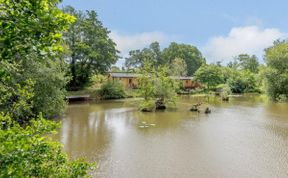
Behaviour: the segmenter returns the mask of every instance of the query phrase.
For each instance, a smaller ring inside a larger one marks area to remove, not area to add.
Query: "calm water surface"
[[[92,173],[92,177],[109,178],[172,178],[176,177],[193,178],[241,178],[245,177],[254,178],[288,177],[288,104],[280,103],[270,103],[258,96],[247,95],[234,97],[228,102],[223,102],[218,98],[192,97],[186,96],[181,98],[178,103],[178,109],[152,113],[142,113],[137,110],[135,100],[109,101],[98,103],[78,103],[70,104],[62,123],[62,127],[57,137],[64,145],[65,151],[73,158],[84,157],[90,161],[95,161],[99,164],[97,170]],[[193,113],[189,111],[191,104],[201,101],[205,102],[202,110],[208,105],[213,112],[209,115],[202,113]]]

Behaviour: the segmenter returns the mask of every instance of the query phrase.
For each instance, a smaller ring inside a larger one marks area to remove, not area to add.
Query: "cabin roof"
[[[173,79],[182,80],[193,80],[193,77],[177,76],[169,76]]]
[[[114,78],[137,78],[141,76],[141,74],[134,73],[124,72],[112,72],[108,74],[110,75],[110,76]],[[177,76],[169,76],[173,79],[182,80],[193,80],[193,77]]]
[[[132,73],[130,73],[126,72],[128,73],[122,72],[111,72],[110,75],[111,77],[120,78],[137,78],[141,76],[140,74]]]

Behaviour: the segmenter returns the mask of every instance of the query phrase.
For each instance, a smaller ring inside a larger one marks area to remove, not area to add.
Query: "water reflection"
[[[148,113],[138,112],[134,100],[118,101],[110,101],[99,103],[74,104],[69,106],[66,115],[63,119],[62,127],[58,136],[68,154],[73,158],[83,156],[89,160],[99,162],[99,168],[92,175],[97,177],[200,177],[288,177],[288,105],[281,103],[270,103],[264,98],[254,95],[234,96],[229,102],[224,102],[215,97],[193,97],[185,96],[178,100],[178,110],[168,110],[164,112]],[[204,107],[208,106],[213,110],[210,115],[189,112],[192,103],[203,102]]]

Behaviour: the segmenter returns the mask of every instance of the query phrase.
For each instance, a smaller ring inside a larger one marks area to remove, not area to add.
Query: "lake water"
[[[200,97],[184,96],[177,102],[178,109],[171,109],[163,112],[149,113],[143,113],[138,111],[134,100],[121,100],[96,103],[87,102],[70,104],[62,121],[62,127],[56,137],[64,144],[64,149],[71,158],[83,157],[90,161],[98,162],[98,168],[92,173],[92,177],[119,178],[192,178],[238,178],[288,177],[288,104],[269,102],[257,95],[233,96],[229,102],[222,102],[220,98],[214,97]],[[195,114],[189,111],[192,104],[203,101],[202,112]],[[203,111],[208,106],[213,111],[207,116]]]

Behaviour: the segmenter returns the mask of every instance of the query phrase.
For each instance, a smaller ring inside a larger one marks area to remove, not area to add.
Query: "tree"
[[[253,73],[257,73],[258,71],[259,63],[257,57],[255,55],[251,55],[251,56],[247,54],[241,54],[236,57],[236,61],[238,61],[238,66],[239,66],[241,70],[247,70]]]
[[[87,176],[87,172],[90,166],[86,162],[78,161],[69,162],[59,143],[55,143],[43,136],[49,134],[56,129],[56,122],[44,120],[41,115],[35,119],[31,119],[42,111],[46,118],[56,113],[58,114],[65,106],[64,96],[65,90],[64,88],[66,80],[65,75],[65,66],[63,60],[62,33],[75,18],[62,12],[56,5],[61,1],[55,0],[40,0],[36,1],[32,0],[0,0],[0,12],[1,16],[0,25],[0,64],[0,119],[0,177],[80,177]]]
[[[99,96],[103,99],[116,99],[125,98],[126,94],[124,90],[124,88],[123,84],[119,81],[111,81],[109,80],[105,82],[101,85],[101,87],[98,92]]]
[[[265,61],[267,65],[266,72],[265,70],[264,74],[266,81],[266,87],[267,93],[270,97],[271,99],[276,100],[288,100],[288,42],[286,41],[276,41],[272,47],[265,49]]]
[[[155,78],[154,87],[154,96],[157,100],[162,102],[166,107],[166,105],[170,105],[175,106],[176,105],[175,101],[177,96],[176,95],[176,83],[169,75],[169,70],[168,66],[162,65],[160,65],[158,70],[157,75]]]
[[[195,79],[201,83],[206,85],[208,89],[214,88],[219,84],[223,83],[224,81],[224,77],[222,72],[221,67],[220,67],[216,65],[202,65],[195,73],[194,75]]]
[[[139,50],[133,50],[129,51],[129,57],[125,58],[125,65],[128,69],[129,71],[132,68],[138,68],[143,66],[144,62],[144,58],[143,53],[142,51],[138,49]]]
[[[155,69],[150,61],[145,61],[143,66],[140,70],[140,77],[138,81],[139,86],[138,95],[144,98],[144,100],[140,102],[139,108],[143,111],[152,111],[157,108],[156,104],[164,105],[165,107],[169,105],[171,105],[175,106],[176,92],[175,85],[176,87],[176,85],[173,79],[168,76],[168,67],[166,66],[161,66],[163,65],[158,66],[158,72],[156,73]]]
[[[186,63],[187,67],[187,75],[191,77],[202,64],[205,64],[205,60],[202,55],[200,51],[195,47],[191,45],[182,44],[178,44],[174,42],[172,42],[169,46],[169,47],[164,49],[162,55],[164,60],[165,59],[170,64],[172,63],[174,59],[179,58],[183,59]]]
[[[154,67],[153,69],[153,64],[149,61],[145,61],[143,66],[140,70],[139,72],[140,76],[138,80],[139,88],[138,92],[140,93],[138,94],[144,98],[144,100],[149,100],[153,98],[154,96],[154,90],[155,72],[156,74]]]
[[[247,70],[240,71],[236,70],[230,70],[229,79],[228,77],[227,82],[233,93],[237,93],[252,92],[258,91],[257,85],[256,78],[255,74]]]
[[[160,48],[160,44],[158,42],[154,42],[150,44],[149,48],[151,52],[150,53],[152,54],[152,58],[151,58],[152,60],[156,71],[158,70],[158,66],[161,65],[163,65],[165,62],[162,57],[162,53]]]
[[[177,58],[173,60],[172,63],[171,65],[170,63],[170,75],[175,76],[186,76],[187,74],[187,67],[186,63],[183,59],[179,58]]]
[[[6,61],[0,61],[0,112],[6,113],[19,122],[19,123],[28,122],[32,113],[33,104],[32,99],[34,95],[34,90],[33,90],[35,83],[30,79],[28,79],[19,84],[17,80],[20,76],[18,66],[15,64],[11,64]]]
[[[73,7],[67,6],[64,11],[76,17],[77,19],[75,23],[71,25],[67,33],[64,33],[64,38],[70,49],[70,54],[67,58],[70,65],[71,75],[72,78],[69,84],[69,89],[80,89],[90,82],[92,74],[97,74],[106,72],[110,69],[111,65],[116,63],[118,57],[117,54],[116,45],[109,36],[110,31],[107,30],[97,18],[97,13],[93,10],[84,12],[80,11],[76,11]]]
[[[232,68],[236,70],[238,69],[239,65],[237,59],[233,59],[235,60],[229,62],[227,65],[227,67]]]
[[[48,117],[60,113],[64,110],[65,103],[64,99],[65,91],[64,87],[67,81],[65,74],[65,64],[62,58],[62,54],[64,50],[62,40],[62,32],[67,29],[69,24],[75,20],[74,17],[64,13],[57,7],[59,0],[53,0],[49,1],[43,0],[35,1],[29,0],[15,1],[1,0],[0,16],[0,44],[4,44],[0,49],[0,61],[4,61],[1,67],[9,65],[9,70],[4,71],[6,78],[1,78],[2,87],[0,95],[10,96],[1,101],[2,110],[8,111],[21,101],[21,103],[26,102],[29,109],[23,115],[19,113],[13,115],[19,117],[14,119],[30,118],[26,115],[29,113],[35,117],[39,112],[43,112],[44,117]],[[28,86],[32,89],[28,91],[31,99],[27,100],[20,97],[28,95],[21,95],[21,90]]]
[[[112,66],[110,71],[113,72],[121,72],[122,70],[118,67],[116,66]]]
[[[51,1],[41,0],[37,1],[27,0],[17,1],[1,0],[1,9],[0,7],[1,21],[0,25],[1,27],[1,36],[0,40],[3,45],[0,54],[2,60],[17,62],[23,61],[28,58],[27,54],[35,53],[40,60],[46,60],[47,57],[54,57],[64,50],[63,49],[61,43],[62,37],[61,33],[65,30],[72,21],[74,21],[74,17],[64,13],[57,7],[59,0],[49,0]]]
[[[131,68],[139,68],[143,67],[144,63],[146,60],[150,61],[153,66],[157,72],[157,70],[158,66],[164,64],[165,64],[165,62],[162,57],[162,53],[160,48],[160,44],[158,42],[154,42],[150,44],[148,48],[145,48],[141,50],[133,50],[129,52],[129,58],[128,56],[125,60],[125,65],[128,69]]]

